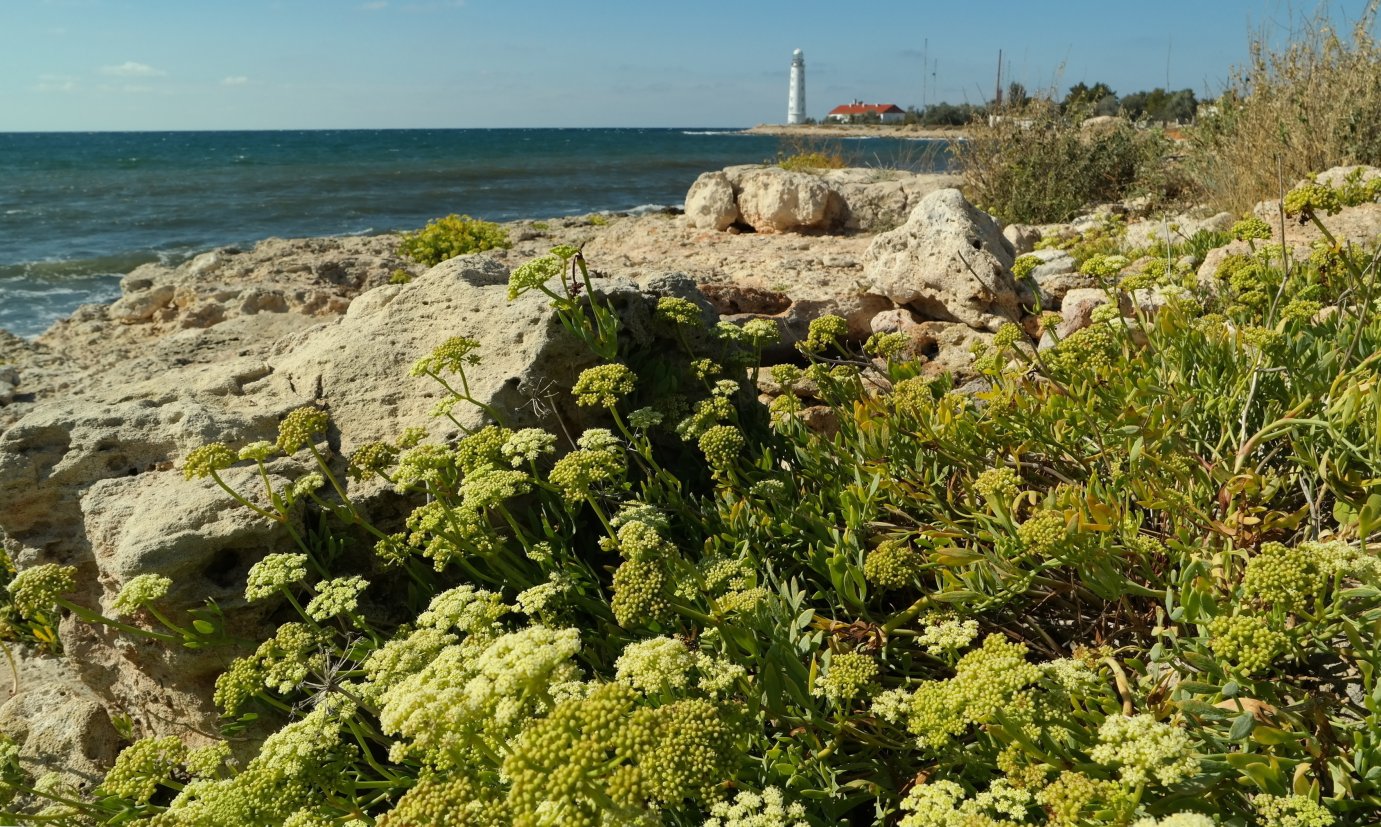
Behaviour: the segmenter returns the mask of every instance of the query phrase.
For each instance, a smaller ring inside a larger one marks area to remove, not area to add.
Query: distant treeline
[[[1136,121],[1142,120],[1169,123],[1186,123],[1195,119],[1200,102],[1191,88],[1173,91],[1157,88],[1150,91],[1139,91],[1120,96],[1105,83],[1099,82],[1090,86],[1081,82],[1070,88],[1063,100],[1056,101],[1050,96],[1032,96],[1021,83],[1010,83],[1001,102],[992,101],[982,104],[955,104],[943,102],[919,108],[912,106],[907,108],[904,123],[928,126],[960,126],[970,123],[976,118],[983,118],[998,109],[1020,108],[1039,100],[1058,105],[1063,111],[1080,113],[1085,117],[1122,114]],[[871,113],[853,118],[855,122],[877,121],[877,115]]]

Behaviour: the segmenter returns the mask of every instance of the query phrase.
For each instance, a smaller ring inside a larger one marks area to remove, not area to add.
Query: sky
[[[821,119],[833,106],[856,99],[914,107],[938,101],[981,103],[992,96],[1000,48],[1005,76],[1035,90],[1063,90],[1078,82],[1105,82],[1120,94],[1162,86],[1214,96],[1246,57],[1251,32],[1282,39],[1312,0],[1160,0],[1154,4],[1116,0],[895,0],[845,3],[813,0],[600,0],[578,3],[567,0],[0,0],[0,131],[538,127],[735,127],[784,122],[792,49],[805,50],[808,115]],[[1366,0],[1334,0],[1329,12],[1340,22],[1355,20]]]

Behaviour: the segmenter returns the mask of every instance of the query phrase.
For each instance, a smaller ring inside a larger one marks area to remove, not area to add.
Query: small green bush
[[[1067,221],[1092,204],[1119,200],[1132,195],[1149,194],[1160,198],[1172,191],[1165,173],[1169,145],[1159,131],[1139,129],[1123,120],[1092,131],[1083,131],[1081,113],[1063,113],[1047,101],[1035,101],[1023,110],[1013,110],[989,122],[974,122],[967,140],[955,144],[955,153],[971,199],[993,214],[1008,223],[1049,223]]]
[[[456,256],[499,248],[509,248],[511,244],[504,229],[495,223],[474,219],[467,215],[452,215],[430,221],[425,228],[403,236],[399,246],[399,253],[426,266],[432,266]]]
[[[817,151],[811,152],[802,152],[779,158],[776,165],[787,171],[811,171],[844,168],[847,164],[842,155]]]

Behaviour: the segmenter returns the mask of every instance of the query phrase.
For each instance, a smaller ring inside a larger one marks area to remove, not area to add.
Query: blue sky
[[[980,102],[992,94],[998,49],[1003,49],[1008,76],[1035,90],[1103,81],[1120,93],[1165,86],[1212,94],[1220,90],[1233,64],[1245,61],[1249,31],[1264,30],[1279,38],[1309,0],[1161,0],[1155,3],[1079,0],[969,0],[965,2],[836,2],[763,0],[655,0],[572,3],[567,0],[0,0],[0,131],[63,130],[582,126],[738,126],[784,121],[791,51],[806,52],[808,113],[815,117],[852,98],[909,106],[938,100]],[[1340,0],[1331,6],[1338,20],[1355,19],[1365,0]],[[934,82],[924,82],[923,54],[933,66]]]

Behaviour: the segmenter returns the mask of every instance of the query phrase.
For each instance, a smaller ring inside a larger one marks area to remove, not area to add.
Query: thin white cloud
[[[248,76],[239,75],[237,76],[230,76],[226,77],[221,81],[221,85],[226,86],[239,86],[247,84],[249,80]]]
[[[46,74],[40,76],[38,84],[34,87],[35,91],[43,93],[70,93],[76,91],[78,87],[75,79],[67,76]]]
[[[128,61],[122,64],[101,67],[100,72],[104,75],[118,77],[158,77],[166,75],[166,72],[145,64],[132,61]]]

